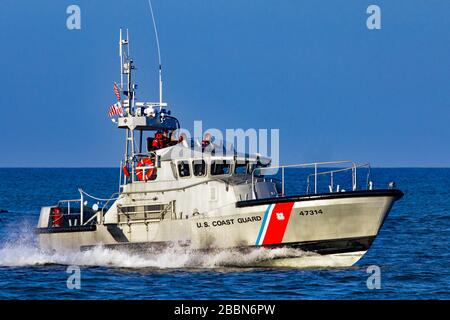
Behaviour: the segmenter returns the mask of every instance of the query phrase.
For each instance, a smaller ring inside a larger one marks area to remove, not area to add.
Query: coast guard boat
[[[321,162],[286,166],[271,166],[269,158],[259,154],[239,153],[231,146],[206,135],[203,139],[189,139],[179,134],[180,124],[162,98],[161,65],[160,70],[160,96],[158,102],[136,101],[136,86],[131,82],[135,64],[129,55],[128,31],[123,38],[121,29],[120,39],[121,83],[114,88],[119,101],[109,110],[118,128],[125,131],[125,153],[120,165],[119,192],[106,199],[95,198],[80,189],[80,199],[62,200],[55,204],[41,209],[37,230],[40,247],[51,250],[85,250],[99,245],[109,248],[140,250],[164,250],[168,248],[197,251],[240,250],[244,252],[258,248],[292,248],[311,253],[310,260],[327,257],[341,266],[350,266],[360,259],[372,244],[395,201],[404,195],[392,184],[384,189],[374,190],[369,164],[359,165],[352,161]],[[259,261],[257,265],[301,267],[306,256],[288,255]],[[295,176],[287,173],[293,169],[299,170]]]

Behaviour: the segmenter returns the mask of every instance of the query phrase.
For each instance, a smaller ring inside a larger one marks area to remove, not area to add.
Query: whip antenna
[[[152,18],[154,31],[155,33],[157,48],[158,52],[159,70],[159,95],[160,109],[162,102],[163,98],[162,87],[162,67],[160,51],[159,40],[157,28],[154,16],[151,0],[147,0],[149,5]]]

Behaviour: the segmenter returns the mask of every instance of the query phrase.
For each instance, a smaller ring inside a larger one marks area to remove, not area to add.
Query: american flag
[[[114,116],[118,115],[122,116],[123,112],[120,101],[110,106],[109,110],[108,115],[110,118]]]
[[[114,85],[114,92],[119,102],[121,100],[120,91],[117,84],[115,82]]]

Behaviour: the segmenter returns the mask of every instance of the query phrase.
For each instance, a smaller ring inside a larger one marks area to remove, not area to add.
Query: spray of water
[[[16,224],[14,232],[9,232],[10,236],[0,247],[0,267],[16,267],[46,265],[54,264],[59,265],[97,266],[123,268],[156,268],[160,269],[175,268],[208,268],[231,267],[253,267],[270,260],[289,257],[299,257],[308,255],[299,250],[286,248],[269,249],[256,248],[243,252],[239,250],[217,250],[208,252],[200,251],[189,251],[176,247],[157,252],[147,251],[128,251],[124,249],[114,249],[98,246],[86,251],[67,251],[49,252],[42,250],[37,246],[32,224],[24,222],[18,230]]]
[[[323,256],[290,248],[280,248],[270,249],[257,247],[243,251],[234,249],[209,251],[187,250],[175,247],[156,252],[151,250],[131,251],[124,249],[114,249],[98,246],[86,251],[66,251],[50,252],[42,250],[37,246],[34,232],[34,223],[22,222],[2,228],[3,233],[8,235],[8,239],[3,239],[0,248],[0,267],[17,267],[47,265],[71,265],[139,269],[145,268],[166,269],[174,269],[187,268],[194,269],[217,268],[280,267],[294,267],[299,268],[352,266],[360,257],[362,253],[346,254],[337,256]]]
[[[237,250],[226,250],[211,252],[189,251],[172,248],[156,253],[147,252],[143,251],[138,253],[122,250],[110,249],[100,246],[85,251],[45,252],[34,246],[19,244],[10,244],[0,248],[0,266],[6,266],[10,267],[44,265],[53,264],[65,265],[98,266],[124,268],[205,268],[228,267],[249,267],[256,266],[262,262],[285,257],[298,257],[304,255],[302,251],[284,248],[272,249],[256,248],[244,253]]]

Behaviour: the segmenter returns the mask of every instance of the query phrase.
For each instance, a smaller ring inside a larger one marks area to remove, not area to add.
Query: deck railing
[[[62,214],[65,216],[72,216],[79,215],[80,219],[80,225],[86,225],[90,223],[100,214],[101,219],[102,221],[105,208],[107,208],[110,202],[116,200],[118,194],[117,192],[111,195],[111,197],[107,199],[95,197],[87,193],[80,188],[78,190],[80,194],[80,198],[78,199],[62,200],[58,201],[57,207],[64,209],[67,209],[67,213]],[[98,208],[96,212],[85,221],[85,208],[87,203],[85,199],[92,199],[98,203],[105,202],[105,204]],[[75,212],[75,208],[78,209]]]
[[[357,169],[367,168],[368,170],[366,178],[366,186],[369,187],[370,181],[370,163],[364,163],[366,164],[353,165],[350,167],[339,169],[318,172],[312,173],[307,176],[307,194],[311,193],[310,192],[311,177],[315,177],[315,193],[317,193],[317,189],[316,184],[318,176],[329,175],[330,177],[329,189],[330,193],[334,191],[334,179],[336,174],[352,170],[352,190],[354,191],[358,189],[357,182]],[[339,185],[337,186],[336,192],[340,192]]]
[[[336,174],[342,172],[351,171],[351,188],[354,192],[358,188],[357,181],[358,169],[365,168],[368,170],[366,182],[367,189],[369,188],[370,182],[370,165],[369,163],[357,165],[354,161],[344,160],[340,161],[317,162],[301,164],[287,165],[255,168],[252,172],[252,182],[253,198],[257,199],[256,185],[261,178],[265,180],[264,175],[277,175],[281,170],[281,189],[280,196],[285,196],[285,180],[286,182],[285,173],[286,169],[297,168],[310,168],[314,171],[307,175],[307,182],[306,180],[307,187],[306,194],[312,194],[311,185],[313,182],[313,193],[317,194],[319,189],[318,182],[319,176],[330,175],[329,192],[334,192],[334,179]],[[320,169],[329,169],[331,166],[341,166],[333,170],[320,171]],[[274,173],[267,174],[267,172],[276,172]]]

